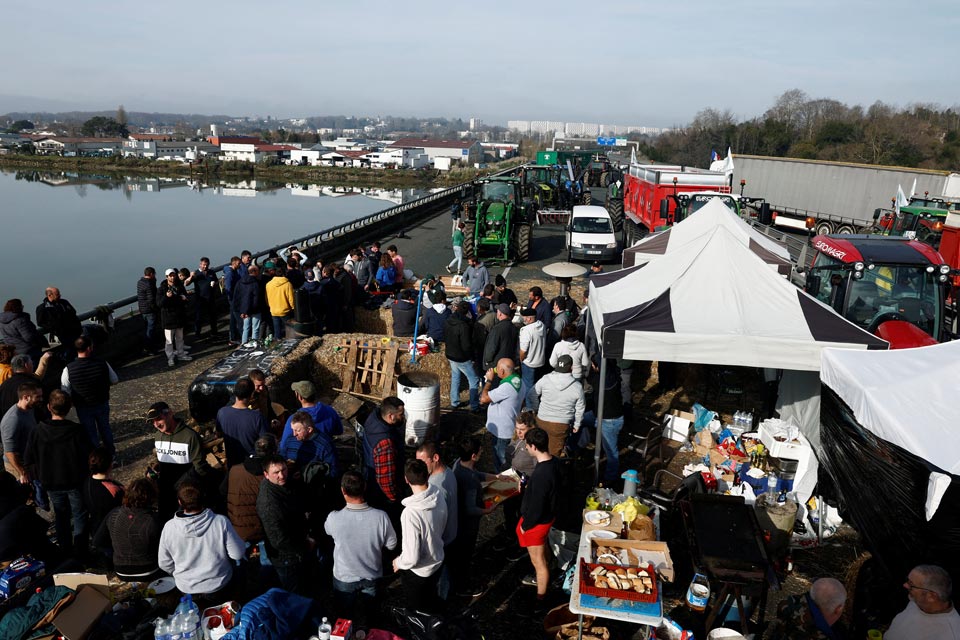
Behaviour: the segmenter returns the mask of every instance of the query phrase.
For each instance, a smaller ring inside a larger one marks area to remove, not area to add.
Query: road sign
[[[597,140],[597,144],[603,146],[614,146],[616,143],[616,138],[598,137]]]

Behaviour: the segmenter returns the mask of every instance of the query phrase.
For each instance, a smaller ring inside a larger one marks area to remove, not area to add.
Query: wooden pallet
[[[340,345],[340,352],[344,357],[339,363],[341,370],[341,387],[335,390],[370,399],[381,399],[392,394],[395,386],[399,353],[399,344],[393,340],[386,343],[378,343],[367,340],[344,340]]]

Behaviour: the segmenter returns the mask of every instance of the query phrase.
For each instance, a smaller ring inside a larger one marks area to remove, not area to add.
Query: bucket
[[[636,497],[639,480],[638,471],[630,469],[623,473],[620,477],[625,480],[623,495],[627,497]]]
[[[399,376],[397,382],[398,396],[404,403],[406,418],[405,434],[404,439],[407,446],[417,446],[422,443],[425,435],[429,428],[436,425],[439,413],[440,393],[440,383],[438,377],[432,374],[420,372],[409,372]]]

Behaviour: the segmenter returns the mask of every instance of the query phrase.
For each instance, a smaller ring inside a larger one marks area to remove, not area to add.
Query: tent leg
[[[602,429],[603,413],[607,367],[607,358],[601,358],[598,387],[599,385],[599,391],[597,399],[597,405],[595,429],[596,433],[595,438],[594,472],[593,485],[595,488],[598,484],[600,459],[602,450]]]

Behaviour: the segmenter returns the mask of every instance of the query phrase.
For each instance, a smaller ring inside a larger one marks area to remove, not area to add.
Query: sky
[[[668,127],[685,124],[702,108],[729,109],[741,120],[762,114],[782,92],[798,87],[810,96],[866,106],[880,100],[900,107],[914,102],[960,105],[960,51],[955,44],[960,22],[956,0],[755,0],[648,2],[638,0],[526,2],[493,0],[487,2],[350,0],[342,2],[220,0],[147,2],[51,0],[43,4],[16,0],[5,4],[0,54],[6,62],[0,83],[0,111],[115,109],[121,103],[129,111],[198,113],[255,116],[367,115],[477,117],[496,125],[516,118]]]

